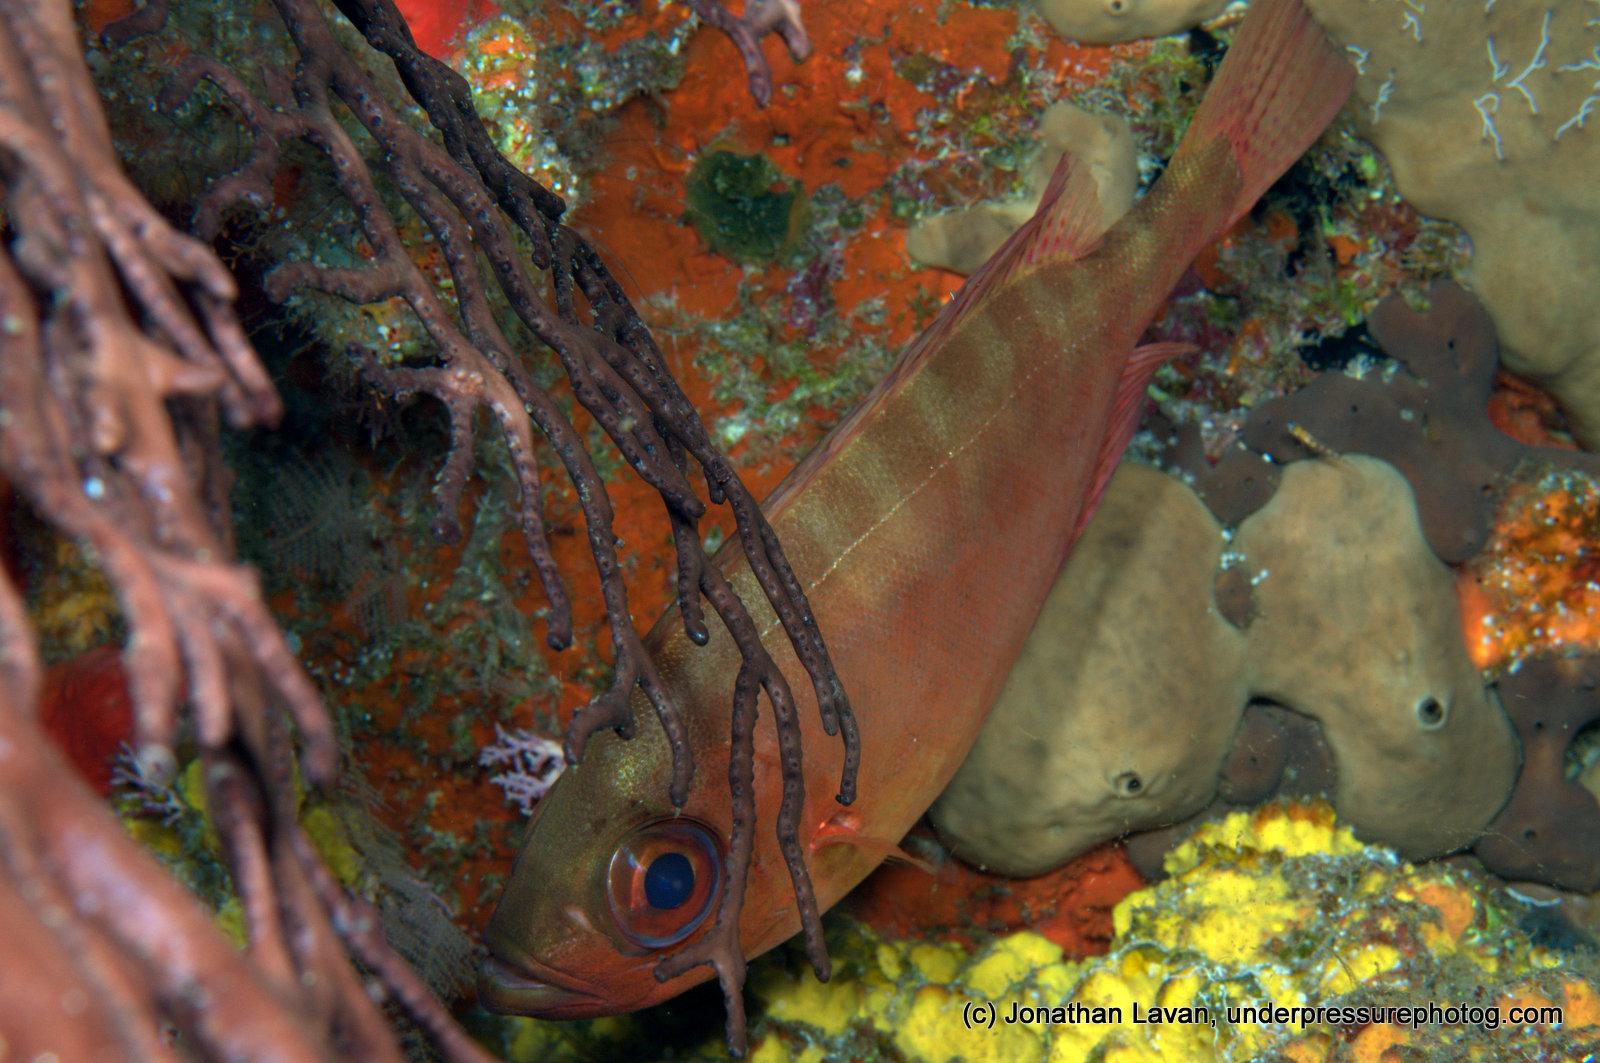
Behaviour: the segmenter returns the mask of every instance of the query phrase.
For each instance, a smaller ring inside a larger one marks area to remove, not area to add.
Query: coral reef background
[[[813,4],[804,10],[814,54],[798,65],[770,40],[771,106],[754,107],[731,44],[670,3],[450,5],[430,41],[466,75],[501,150],[571,201],[570,221],[597,244],[660,338],[665,358],[760,497],[860,394],[961,280],[906,256],[905,229],[950,209],[1028,193],[1048,106],[1064,101],[1125,121],[1133,144],[1122,185],[1150,180],[1203,88],[1213,35],[1097,48],[1061,41],[1029,9],[954,3]],[[271,603],[339,719],[354,768],[342,793],[308,800],[301,821],[343,883],[381,899],[390,936],[439,988],[458,993],[468,980],[469,934],[485,920],[522,824],[480,759],[511,728],[525,744],[552,737],[612,678],[600,603],[575,599],[575,649],[558,655],[540,637],[545,603],[524,559],[510,479],[493,447],[480,446],[463,511],[474,516],[459,544],[433,535],[432,459],[446,428],[432,410],[373,403],[339,353],[352,344],[405,353],[423,338],[396,300],[355,307],[308,293],[277,309],[260,300],[245,309],[290,403],[284,431],[231,443],[242,551],[265,572]],[[1475,283],[1502,333],[1509,366],[1551,386],[1581,440],[1595,438],[1588,305],[1595,129],[1582,127],[1591,97],[1593,26],[1570,4],[1553,25],[1535,4],[1456,5],[1453,12],[1327,1],[1316,5],[1342,40],[1367,53],[1362,107],[1202,261],[1150,338],[1194,342],[1198,351],[1164,370],[1152,399],[1206,460],[1228,456],[1258,410],[1323,373],[1393,375],[1360,328],[1383,296],[1458,272]],[[1529,947],[1519,904],[1440,867],[1416,871],[1332,833],[1320,812],[1296,814],[1315,838],[1286,856],[1243,856],[1208,840],[1164,892],[1112,907],[1141,881],[1120,847],[1099,848],[1027,885],[962,867],[929,835],[908,842],[937,872],[889,866],[854,899],[830,931],[853,959],[836,987],[822,991],[782,952],[757,975],[759,1059],[817,1058],[887,1042],[906,1058],[944,1060],[957,1050],[1072,1059],[1065,1034],[971,1045],[947,1023],[964,993],[1061,995],[1085,978],[1187,1002],[1243,979],[1281,999],[1313,990],[1260,975],[1278,961],[1323,992],[1339,977],[1312,942],[1332,936],[1381,998],[1468,988],[1565,1002],[1574,1017],[1594,1011],[1586,983],[1535,976],[1575,955]],[[1497,671],[1546,653],[1597,649],[1592,578],[1568,563],[1593,549],[1594,481],[1542,470],[1507,493],[1456,576],[1475,665]],[[197,42],[232,61],[289,54],[247,5],[177,5],[172,33],[109,49],[91,37],[128,5],[100,0],[80,10],[123,158],[151,196],[177,210],[243,153],[234,118],[211,98],[164,117],[146,106],[163,71]],[[350,212],[313,159],[298,159],[275,182],[272,219],[230,222],[220,245],[247,285],[281,257],[360,261]],[[691,995],[674,1013],[567,1026],[482,1020],[481,1033],[515,1058],[622,1057],[646,1047],[707,1054],[719,1019],[707,998]],[[62,662],[123,632],[116,606],[79,551],[19,515],[32,608]],[[113,786],[133,828],[237,928],[198,788],[124,774]],[[672,598],[675,567],[653,492],[603,457],[631,598],[647,611]],[[1296,1059],[1324,1059],[1342,1039],[1370,1053],[1410,1042],[1506,1052],[1566,1034],[1393,1029],[1278,1031],[1270,1046]],[[1266,910],[1333,874],[1364,885],[1338,913],[1295,911],[1276,937],[1205,921],[1242,897]],[[1535,389],[1502,376],[1482,400],[1537,441],[1570,446],[1565,420]],[[545,494],[554,557],[569,572],[590,565],[573,489],[553,482]],[[1586,707],[1565,716],[1547,780],[1594,768],[1579,737],[1594,721]],[[128,725],[112,698],[74,692],[71,705],[95,704],[112,736]],[[436,281],[445,268],[411,217],[412,257]],[[1217,941],[1234,933],[1277,957],[1216,957]],[[1217,1058],[1241,1058],[1268,1045],[1241,1032]],[[1162,452],[1171,433],[1157,425],[1138,444],[1146,458]],[[1543,716],[1514,717],[1528,758]],[[314,219],[325,243],[306,247],[290,220]],[[1208,929],[1208,940],[1181,939],[1177,911]],[[1579,1051],[1581,1028],[1539,1050]],[[1128,939],[1135,931],[1160,942],[1154,957]],[[1222,668],[1230,709],[1243,687]],[[1505,203],[1547,205],[1507,219]],[[1069,962],[1112,948],[1094,969]],[[1200,757],[1214,774],[1227,750]],[[733,526],[709,526],[713,547]],[[1122,667],[1140,646],[1114,649]]]

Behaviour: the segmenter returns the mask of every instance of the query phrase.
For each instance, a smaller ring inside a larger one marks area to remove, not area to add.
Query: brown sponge
[[[1442,854],[1472,843],[1507,800],[1517,773],[1519,749],[1510,722],[1490,697],[1465,648],[1451,573],[1424,541],[1410,486],[1392,466],[1371,457],[1352,456],[1289,464],[1274,500],[1240,527],[1234,543],[1254,577],[1258,615],[1245,634],[1250,653],[1253,692],[1320,721],[1338,771],[1335,808],[1362,838],[1392,846],[1410,859]]]
[[[1499,694],[1523,744],[1523,768],[1512,797],[1473,850],[1491,870],[1509,879],[1538,881],[1587,894],[1600,890],[1600,800],[1567,774],[1567,755],[1576,736],[1600,719],[1600,656],[1538,660],[1500,681]]]

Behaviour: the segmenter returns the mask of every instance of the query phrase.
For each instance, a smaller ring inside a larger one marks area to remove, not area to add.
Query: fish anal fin
[[[1142,417],[1149,386],[1158,367],[1170,359],[1195,352],[1199,349],[1191,343],[1169,342],[1144,345],[1135,349],[1126,363],[1111,409],[1107,429],[1095,461],[1091,486],[1069,541],[1075,541],[1092,516]]]

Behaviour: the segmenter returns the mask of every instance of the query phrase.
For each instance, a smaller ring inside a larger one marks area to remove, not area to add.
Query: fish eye
[[[668,819],[646,824],[625,837],[612,856],[607,875],[607,895],[611,913],[621,933],[632,943],[651,949],[677,944],[699,927],[713,908],[721,889],[721,849],[710,830],[685,819]]]
[[[1120,774],[1112,780],[1112,788],[1117,797],[1130,798],[1137,796],[1143,792],[1144,786],[1143,780],[1136,772],[1128,771]]]

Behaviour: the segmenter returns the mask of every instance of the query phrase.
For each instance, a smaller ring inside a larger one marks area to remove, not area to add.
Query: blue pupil
[[[645,872],[644,887],[646,901],[652,908],[663,911],[677,908],[688,901],[694,889],[694,873],[690,860],[681,853],[674,852],[661,855],[652,861]]]

